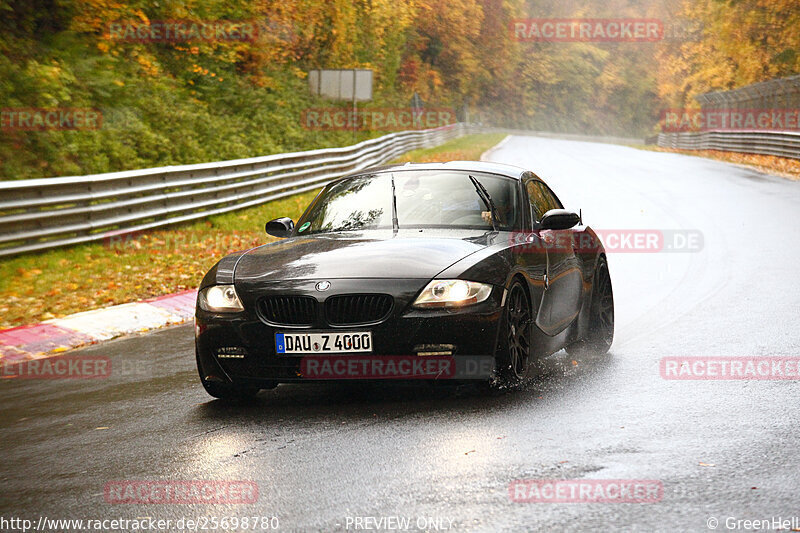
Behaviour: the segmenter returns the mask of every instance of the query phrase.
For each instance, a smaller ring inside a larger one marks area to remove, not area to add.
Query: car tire
[[[261,389],[257,387],[239,386],[233,384],[213,381],[209,381],[205,380],[202,372],[198,353],[196,353],[196,360],[199,377],[205,391],[214,398],[231,401],[242,401],[254,398]]]
[[[245,401],[254,398],[261,389],[254,387],[237,386],[232,384],[212,382],[201,380],[204,388],[208,394],[215,398],[230,401]]]
[[[614,334],[614,309],[613,290],[606,258],[601,256],[596,267],[590,305],[588,329],[586,336],[582,339],[567,346],[566,350],[569,355],[602,355],[608,352],[613,342]]]
[[[521,384],[526,376],[531,353],[531,334],[530,329],[533,322],[530,299],[522,282],[515,280],[509,289],[503,315],[501,330],[499,363],[498,374],[500,379],[496,381],[497,386],[515,386]]]

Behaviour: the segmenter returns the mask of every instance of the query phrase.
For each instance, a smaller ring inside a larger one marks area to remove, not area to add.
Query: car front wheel
[[[504,312],[503,327],[501,340],[503,348],[501,352],[499,373],[502,383],[513,386],[521,383],[526,374],[530,355],[531,325],[532,320],[531,305],[526,291],[522,283],[517,280],[512,285],[509,291]]]
[[[199,355],[196,354],[196,359],[199,377],[205,391],[214,398],[231,401],[242,401],[254,398],[261,389],[257,387],[247,386],[238,386],[234,384],[215,381],[211,381],[204,379],[199,360]]]
[[[253,387],[244,387],[231,384],[205,381],[201,380],[204,388],[208,394],[215,398],[230,401],[242,401],[251,399],[256,396],[260,389]]]
[[[614,306],[613,291],[607,262],[604,257],[600,257],[595,273],[589,318],[588,331],[585,338],[570,345],[566,349],[570,355],[581,355],[590,354],[601,355],[609,352],[614,336]]]

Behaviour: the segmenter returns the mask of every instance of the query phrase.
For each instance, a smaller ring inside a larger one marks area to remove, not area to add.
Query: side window
[[[541,190],[541,193],[545,201],[547,207],[545,212],[554,209],[562,209],[563,207],[561,203],[555,196],[552,192],[547,185],[542,182],[537,182]]]
[[[532,215],[536,222],[540,221],[545,212],[548,210],[548,202],[537,180],[529,180],[526,184],[526,188],[532,211]]]

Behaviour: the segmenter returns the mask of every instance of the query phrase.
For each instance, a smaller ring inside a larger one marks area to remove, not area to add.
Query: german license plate
[[[329,333],[276,333],[276,351],[277,355],[290,354],[365,353],[372,353],[372,345],[371,332],[331,332]]]

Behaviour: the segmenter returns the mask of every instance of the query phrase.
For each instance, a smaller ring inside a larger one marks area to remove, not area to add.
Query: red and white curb
[[[0,331],[0,364],[17,362],[49,356],[81,346],[107,340],[124,335],[146,331],[172,325],[184,323],[192,319],[194,315],[196,296],[196,289],[132,303],[78,313],[62,318],[49,320],[38,324],[17,327]]]

